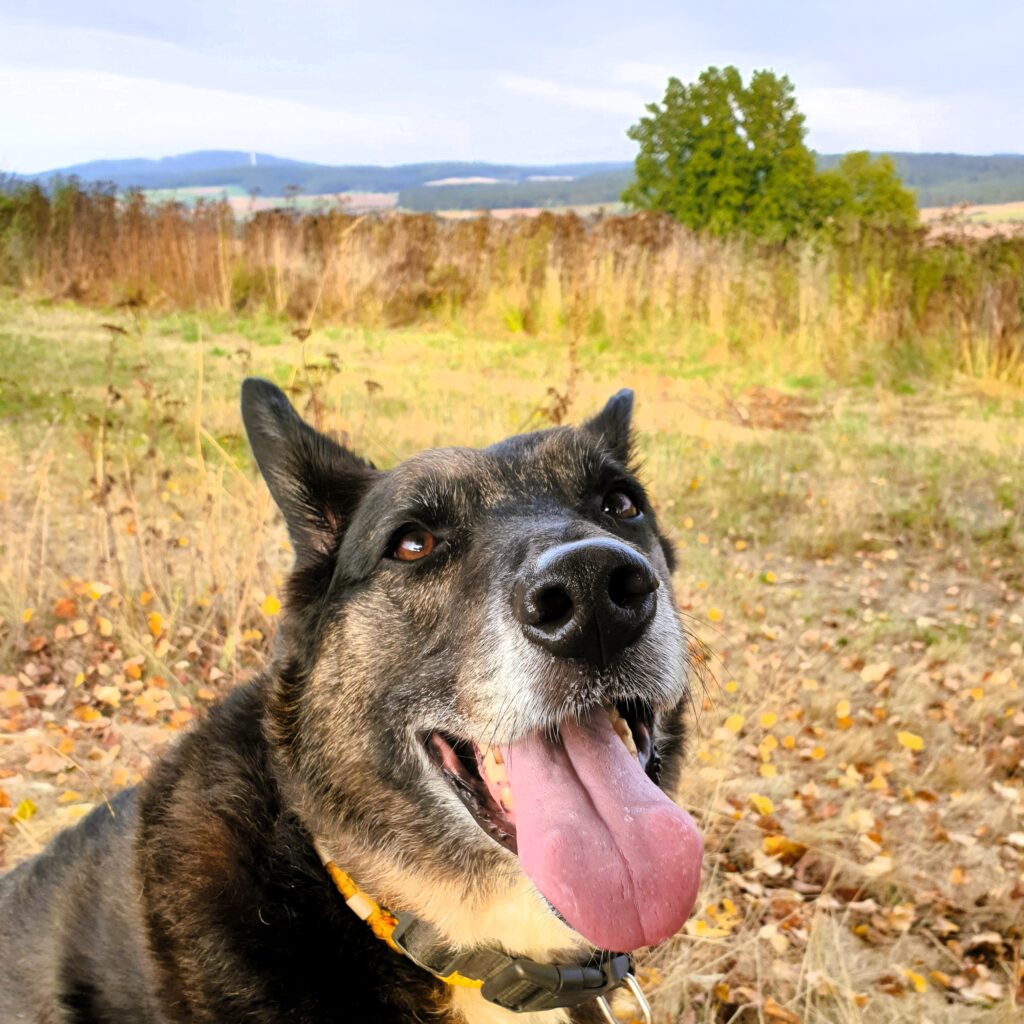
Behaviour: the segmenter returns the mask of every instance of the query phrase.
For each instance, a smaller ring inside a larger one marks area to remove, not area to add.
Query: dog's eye
[[[430,532],[421,527],[413,527],[401,534],[393,544],[390,557],[398,560],[410,562],[424,558],[431,553],[435,545],[435,538]]]
[[[612,490],[604,498],[602,508],[604,513],[616,519],[623,520],[638,518],[641,514],[640,510],[635,502],[624,490]]]

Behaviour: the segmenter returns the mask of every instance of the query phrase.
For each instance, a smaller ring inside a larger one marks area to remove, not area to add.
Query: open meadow
[[[931,375],[891,362],[885,373],[831,376],[795,348],[775,360],[746,358],[691,332],[635,332],[612,343],[606,333],[526,332],[516,323],[470,329],[457,318],[410,326],[332,326],[263,313],[151,311],[137,302],[91,308],[7,294],[0,307],[0,866],[8,867],[147,770],[163,746],[268,658],[290,557],[284,529],[246,449],[238,408],[238,383],[252,373],[285,386],[302,413],[384,467],[427,445],[486,444],[511,432],[587,416],[621,385],[635,388],[643,473],[678,550],[677,592],[692,639],[694,706],[687,770],[678,797],[701,823],[708,849],[699,908],[681,935],[646,961],[641,972],[661,1020],[690,1022],[1007,1022],[1020,1019],[1024,890],[1024,560],[1024,395],[1005,379],[950,367]]]

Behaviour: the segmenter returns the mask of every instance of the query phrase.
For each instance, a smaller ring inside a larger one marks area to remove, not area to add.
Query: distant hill
[[[430,162],[389,167],[369,165],[331,166],[284,159],[256,153],[254,163],[250,154],[238,151],[202,151],[161,160],[100,161],[57,169],[32,176],[34,180],[47,182],[56,178],[74,176],[85,182],[106,182],[121,188],[167,189],[216,186],[235,187],[265,195],[284,195],[287,189],[296,187],[308,196],[348,192],[392,192],[445,179],[487,178],[509,183],[525,181],[536,175],[574,179],[599,172],[628,169],[632,164],[620,162],[597,162],[536,166],[525,166],[476,162]],[[455,185],[435,188],[459,188]]]
[[[73,175],[85,182],[108,182],[119,188],[168,189],[218,187],[274,197],[295,189],[306,195],[329,195],[348,192],[399,193],[399,206],[414,211],[458,210],[605,204],[617,202],[633,171],[630,162],[599,162],[533,166],[471,162],[429,162],[388,167],[368,165],[330,166],[238,151],[203,151],[155,160],[105,160],[71,166],[31,176],[42,183]],[[891,152],[905,183],[915,190],[920,207],[971,203],[997,203],[1024,200],[1024,155],[971,156],[956,154]],[[829,153],[818,157],[821,167],[833,167],[841,156]],[[488,179],[494,183],[429,184],[454,179]]]
[[[960,203],[983,204],[1011,202],[1024,199],[1024,155],[1010,154],[979,156],[957,154],[892,152],[891,156],[905,184],[915,190],[919,207],[949,206]],[[820,166],[828,168],[838,163],[840,155],[832,154],[819,156]]]

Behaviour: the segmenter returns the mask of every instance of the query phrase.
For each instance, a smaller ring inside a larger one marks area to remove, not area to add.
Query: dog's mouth
[[[478,744],[436,731],[427,736],[427,747],[432,759],[481,828],[512,853],[517,853],[515,810],[514,796],[501,747],[492,745],[482,749]],[[660,763],[653,744],[653,712],[647,703],[631,700],[603,709],[621,742],[655,784],[659,783]]]
[[[596,946],[623,952],[661,941],[679,929],[692,909],[699,881],[702,842],[693,820],[657,788],[660,765],[654,744],[654,711],[644,702],[628,700],[561,723],[554,729],[535,732],[509,745],[485,747],[435,730],[426,737],[427,753],[480,827],[496,842],[519,857],[522,868],[567,923]]]

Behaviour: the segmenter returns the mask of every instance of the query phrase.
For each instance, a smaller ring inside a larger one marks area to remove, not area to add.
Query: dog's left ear
[[[269,381],[247,377],[241,388],[241,410],[249,442],[260,470],[276,503],[283,513],[298,560],[327,555],[336,550],[355,505],[376,473],[372,465],[312,428],[300,418],[283,392]]]
[[[600,413],[584,423],[583,429],[599,436],[603,445],[621,462],[626,465],[630,460],[632,453],[632,416],[634,393],[631,389],[622,389],[610,398]]]

